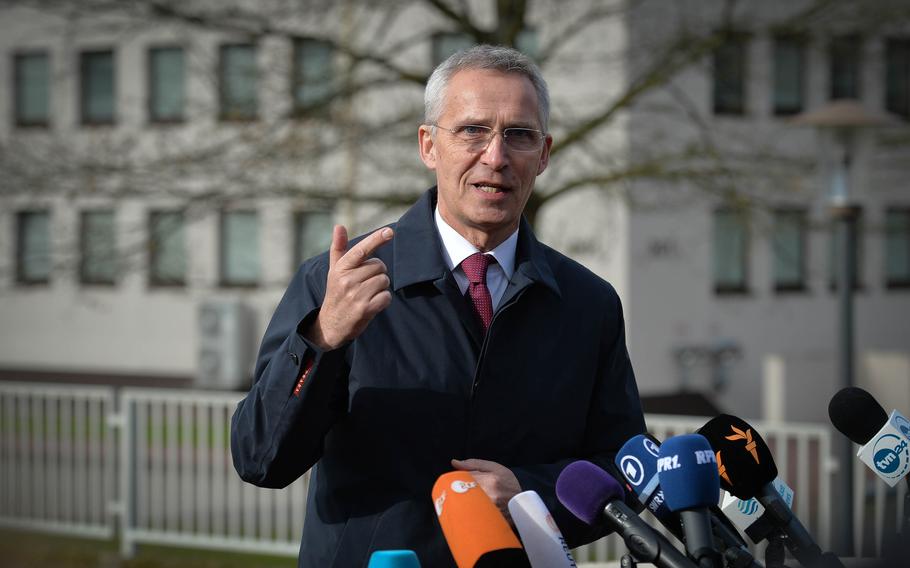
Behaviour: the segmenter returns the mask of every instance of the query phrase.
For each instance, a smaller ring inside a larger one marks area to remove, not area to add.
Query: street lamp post
[[[837,229],[837,284],[839,307],[838,368],[841,387],[854,386],[854,320],[853,297],[855,262],[856,224],[860,209],[850,198],[850,173],[857,136],[861,130],[885,125],[891,122],[886,115],[871,113],[856,100],[835,100],[814,111],[798,115],[792,120],[793,124],[814,127],[821,137],[828,137],[838,155],[834,161],[829,194],[830,213]],[[836,541],[841,546],[840,555],[850,556],[854,554],[853,462],[854,458],[853,443],[844,436],[839,447],[841,470],[840,498],[834,501],[839,504],[840,525]]]

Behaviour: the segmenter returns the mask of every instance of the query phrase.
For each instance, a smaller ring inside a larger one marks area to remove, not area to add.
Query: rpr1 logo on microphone
[[[657,460],[657,467],[658,473],[675,469],[677,469],[682,466],[679,463],[679,459],[678,455],[672,455],[674,456],[662,457]]]

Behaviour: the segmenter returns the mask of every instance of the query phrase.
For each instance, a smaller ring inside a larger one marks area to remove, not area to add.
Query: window
[[[252,44],[222,45],[220,55],[219,81],[220,89],[220,117],[225,120],[248,120],[255,119],[257,114],[257,84],[256,49]]]
[[[717,293],[742,293],[747,292],[748,236],[747,218],[744,212],[740,210],[727,208],[714,211],[713,240],[713,268],[714,288]]]
[[[113,210],[82,211],[81,218],[80,247],[80,279],[83,284],[114,284],[117,271],[115,228],[115,219]]]
[[[252,211],[232,211],[223,213],[221,223],[221,283],[225,286],[254,286],[258,283],[260,272],[259,249],[259,224],[256,212]]]
[[[432,39],[432,65],[434,68],[456,52],[472,47],[475,43],[472,37],[462,32],[441,32],[434,35]]]
[[[746,77],[748,37],[742,34],[730,34],[720,46],[714,51],[713,60],[713,109],[716,114],[729,114],[740,115],[745,113],[745,83]]]
[[[334,51],[331,43],[315,40],[305,39],[296,41],[294,47],[294,81],[293,92],[295,108],[298,112],[308,107],[315,106],[325,102],[329,99],[333,91],[333,69]]]
[[[115,81],[114,58],[113,52],[109,50],[84,52],[81,55],[80,65],[81,79],[81,115],[83,124],[112,124],[115,120]]]
[[[185,284],[187,263],[184,223],[184,214],[179,211],[152,211],[149,218],[149,281],[152,286],[180,286]]]
[[[804,102],[805,43],[801,38],[793,36],[777,36],[774,40],[774,91],[773,95],[774,113],[778,115],[789,115],[798,113],[803,110]]]
[[[149,89],[149,119],[153,122],[178,122],[184,119],[185,82],[184,51],[179,47],[150,48],[148,57]]]
[[[910,39],[890,39],[886,41],[885,96],[885,108],[889,111],[910,120]]]
[[[807,224],[805,211],[800,209],[784,209],[774,212],[772,244],[773,248],[773,260],[774,288],[778,291],[797,291],[805,289],[806,265],[806,232]]]
[[[307,212],[297,212],[295,219],[295,264],[294,269],[309,258],[327,250],[331,243],[333,227],[333,214],[328,211],[309,211]]]
[[[48,211],[24,211],[17,214],[16,269],[16,281],[23,284],[40,284],[49,282],[51,270],[50,216]]]
[[[885,274],[886,286],[890,288],[910,287],[910,208],[903,208],[886,210],[885,229]]]
[[[532,28],[525,28],[519,32],[515,39],[515,47],[524,54],[533,59],[537,56],[539,49],[539,44],[537,30]]]
[[[50,79],[49,58],[46,52],[17,54],[14,59],[14,89],[15,121],[18,126],[48,126],[50,110],[49,105]]]
[[[841,256],[839,232],[840,225],[835,223],[831,226],[829,244],[829,266],[828,273],[829,287],[836,290],[840,279]],[[862,287],[862,283],[861,276],[864,259],[863,250],[863,223],[861,212],[857,212],[854,222],[854,258],[852,278],[853,289],[858,289]]]
[[[830,66],[830,99],[860,99],[860,71],[861,49],[862,45],[859,36],[850,35],[835,38],[831,41],[829,50]]]

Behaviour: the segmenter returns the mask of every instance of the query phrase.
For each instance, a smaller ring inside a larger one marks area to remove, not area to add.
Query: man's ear
[[[548,165],[550,150],[553,142],[552,137],[553,136],[547,135],[545,139],[545,144],[542,152],[540,158],[537,171],[537,175],[541,175]]]
[[[418,132],[418,138],[420,154],[421,159],[428,169],[432,170],[436,170],[436,145],[431,126],[427,125],[420,125]]]

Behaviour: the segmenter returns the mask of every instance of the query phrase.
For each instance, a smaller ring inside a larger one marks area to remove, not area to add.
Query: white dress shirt
[[[479,252],[475,247],[447,223],[441,216],[437,205],[435,212],[435,222],[443,244],[445,261],[452,272],[462,294],[466,293],[469,285],[469,281],[460,265],[463,260],[473,254]],[[518,229],[492,251],[485,253],[494,257],[496,261],[490,264],[487,270],[487,287],[491,296],[494,313],[498,308],[499,304],[514,271],[515,255],[517,243]]]

